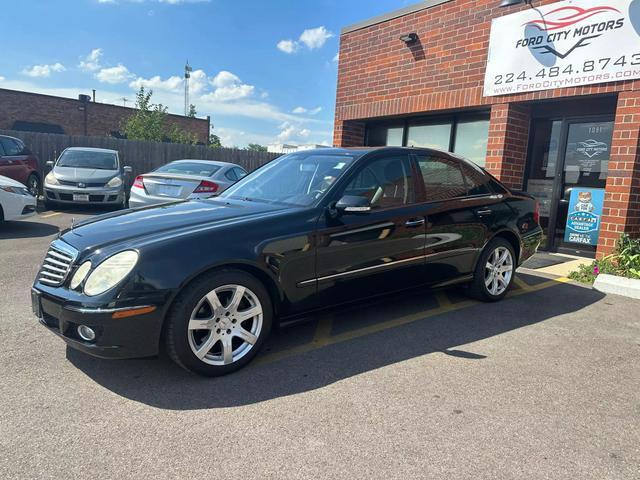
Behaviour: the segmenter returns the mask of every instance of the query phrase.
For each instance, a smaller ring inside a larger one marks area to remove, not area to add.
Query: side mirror
[[[130,174],[134,171],[133,170],[131,166],[124,166],[123,169],[124,173],[126,174]]]
[[[53,168],[54,164],[54,162],[52,161],[46,161],[45,165],[49,168]]]
[[[369,201],[366,197],[347,195],[344,196],[336,203],[335,208],[339,214],[353,213],[358,214],[367,213],[371,210],[371,206]]]

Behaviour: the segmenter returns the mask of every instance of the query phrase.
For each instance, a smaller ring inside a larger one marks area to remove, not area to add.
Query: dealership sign
[[[571,192],[565,232],[564,241],[574,243],[596,246],[598,242],[600,223],[604,201],[605,189],[580,188],[576,186]]]
[[[484,86],[484,96],[493,96],[569,87],[640,78],[640,0],[583,0],[559,2],[539,7],[531,8],[492,20],[487,65]]]

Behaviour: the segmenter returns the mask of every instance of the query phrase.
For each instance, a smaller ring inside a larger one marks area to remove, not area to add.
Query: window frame
[[[449,121],[451,124],[451,129],[448,149],[446,153],[454,153],[454,149],[458,132],[458,124],[463,123],[477,121],[485,121],[490,120],[490,111],[485,109],[480,110],[461,111],[444,114],[424,115],[409,116],[399,119],[388,119],[384,120],[367,122],[365,127],[364,146],[369,146],[370,132],[371,128],[403,128],[402,147],[411,148],[420,148],[418,147],[408,147],[408,131],[410,126],[417,126],[439,124]]]
[[[9,137],[0,137],[0,146],[2,146],[4,153],[3,157],[4,156],[10,156],[8,157],[16,156],[20,156],[21,154],[22,149],[20,143],[15,141],[13,138]],[[6,147],[5,149],[4,147],[4,143],[2,142],[8,142],[14,145],[18,152],[14,153],[7,153]]]
[[[376,212],[383,212],[410,207],[422,203],[423,197],[422,192],[419,188],[422,182],[419,182],[417,177],[420,173],[416,167],[416,163],[412,157],[412,153],[404,149],[392,152],[385,151],[368,157],[358,164],[354,165],[351,171],[346,174],[339,185],[336,185],[335,193],[331,197],[329,205],[338,201],[343,197],[348,186],[356,179],[359,174],[373,163],[380,160],[391,157],[404,157],[401,161],[406,161],[411,177],[411,181],[409,184],[413,186],[414,197],[412,201],[408,201],[406,204],[382,207],[378,206],[371,208],[371,213]],[[391,148],[403,148],[401,147],[388,147]]]

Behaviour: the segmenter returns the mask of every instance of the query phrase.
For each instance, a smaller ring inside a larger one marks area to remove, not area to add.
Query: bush
[[[615,275],[630,278],[640,279],[640,238],[633,239],[626,234],[622,234],[616,245],[616,249],[614,253],[602,259],[594,261],[587,265],[581,265],[578,270],[570,273],[568,278],[584,283],[593,283],[598,274],[602,273]]]

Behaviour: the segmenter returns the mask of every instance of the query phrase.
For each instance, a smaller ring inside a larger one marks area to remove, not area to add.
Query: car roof
[[[116,150],[99,148],[91,147],[69,147],[65,150],[82,151],[102,152],[115,153],[117,154],[119,152]]]
[[[241,166],[233,163],[212,160],[194,159],[181,159],[177,160],[174,160],[167,163],[180,163],[184,162],[208,164],[212,165],[216,165],[221,167],[228,166],[234,167],[238,167],[242,168]]]

